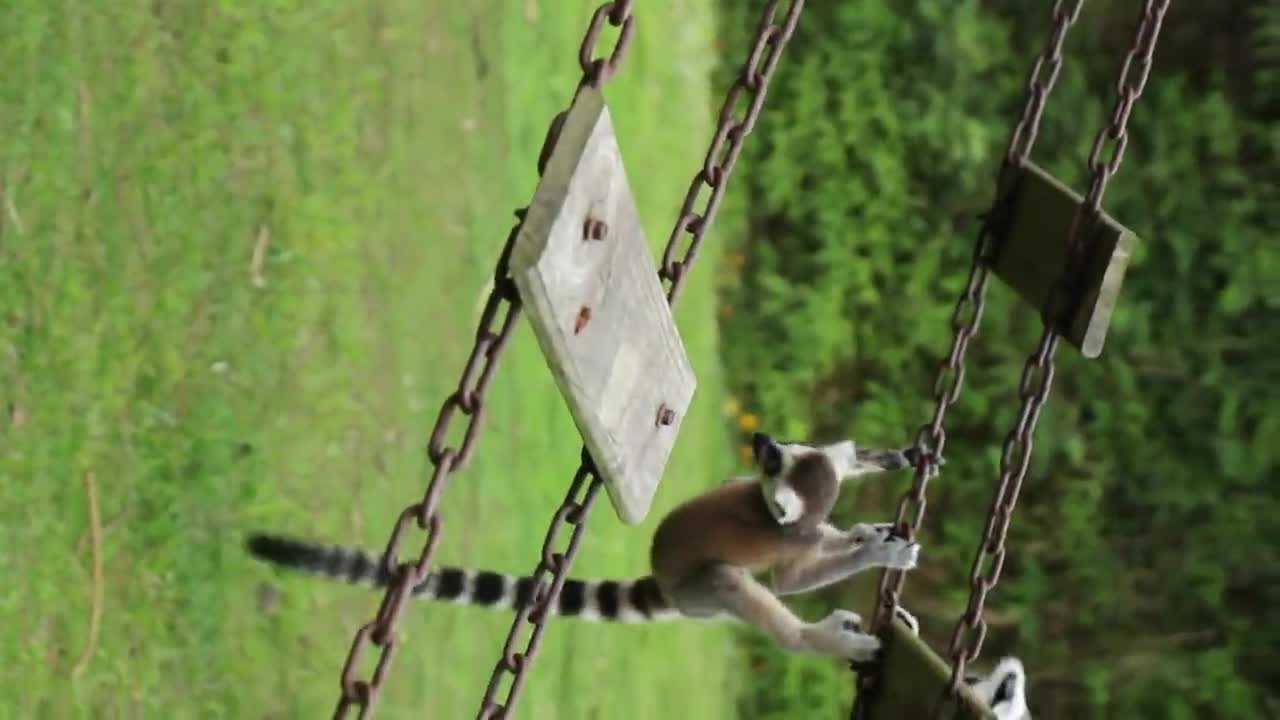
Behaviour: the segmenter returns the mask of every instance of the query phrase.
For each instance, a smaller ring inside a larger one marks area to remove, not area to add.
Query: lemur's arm
[[[893,523],[858,524],[846,532],[841,532],[827,525],[822,526],[823,537],[816,545],[817,552],[809,552],[773,569],[772,582],[774,591],[780,595],[801,593],[832,584],[859,572],[876,567],[888,567],[898,569],[909,569],[915,566],[919,550],[919,545],[892,534]]]

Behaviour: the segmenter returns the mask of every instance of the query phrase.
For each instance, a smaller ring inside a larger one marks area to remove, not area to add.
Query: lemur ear
[[[752,448],[755,463],[766,476],[771,477],[781,472],[783,463],[782,451],[774,440],[766,434],[757,432],[752,435]]]
[[[851,439],[822,447],[821,451],[831,463],[838,479],[842,481],[853,474],[857,461],[857,453],[855,444]]]
[[[753,456],[758,462],[763,450],[775,444],[772,438],[764,433],[756,432],[752,434],[752,444]]]

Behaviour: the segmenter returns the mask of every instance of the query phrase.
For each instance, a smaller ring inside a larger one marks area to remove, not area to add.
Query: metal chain
[[[771,76],[803,10],[804,0],[793,0],[782,25],[774,23],[778,1],[770,0],[763,11],[752,50],[722,107],[719,123],[703,163],[688,192],[663,255],[659,278],[669,283],[668,301],[674,308],[703,237],[714,218],[746,135],[750,132],[760,112]],[[555,604],[578,550],[588,513],[603,484],[585,447],[581,464],[560,507],[554,512],[541,552],[541,557],[532,574],[533,588],[529,601],[515,616],[485,692],[477,717],[482,720],[510,717],[542,639],[549,608]],[[744,89],[752,96],[744,119],[735,119],[733,111]],[[713,190],[704,210],[699,214],[692,210],[703,184]],[[681,260],[675,258],[681,233],[688,233],[692,238]],[[572,528],[565,550],[556,550],[558,537],[566,524]],[[496,700],[504,678],[509,675],[512,683],[501,705]],[[533,625],[523,651],[516,651],[518,640],[528,625]]]
[[[965,358],[969,344],[979,329],[985,302],[985,292],[990,272],[985,261],[1006,214],[1008,197],[1000,196],[985,215],[976,240],[968,280],[955,306],[951,319],[953,335],[949,351],[941,362],[933,384],[934,411],[930,421],[919,429],[915,437],[917,459],[913,484],[899,501],[895,522],[899,525],[907,524],[909,534],[923,523],[927,503],[925,492],[928,481],[936,474],[942,461],[946,438],[944,424],[946,413],[959,397],[965,375]],[[1029,155],[1036,139],[1045,102],[1056,81],[1062,60],[1062,49],[1067,32],[1078,17],[1083,0],[1079,0],[1069,8],[1060,0],[1053,9],[1053,24],[1050,39],[1033,66],[1028,82],[1023,112],[1011,135],[1000,174],[1022,163]],[[893,617],[905,579],[905,572],[887,569],[881,576],[880,601],[876,609],[876,621]]]
[[[1117,98],[1108,124],[1098,131],[1087,162],[1092,176],[1086,198],[1073,217],[1066,268],[1056,283],[1054,308],[1046,309],[1045,327],[1037,348],[1026,361],[1018,389],[1022,403],[1016,423],[1004,441],[996,492],[989,511],[983,539],[976,553],[970,576],[971,593],[967,609],[955,628],[949,650],[953,665],[948,690],[954,695],[962,682],[967,664],[978,658],[988,628],[982,614],[987,594],[997,585],[1006,556],[1006,536],[1022,483],[1029,466],[1037,421],[1054,379],[1054,357],[1062,328],[1067,324],[1086,242],[1079,236],[1080,226],[1097,218],[1108,181],[1118,171],[1127,141],[1127,125],[1135,102],[1142,93],[1149,74],[1156,42],[1170,0],[1146,0],[1137,24],[1132,45],[1124,61],[1117,82]],[[1103,150],[1111,142],[1110,158],[1103,160]]]
[[[1086,0],[1076,0],[1069,4],[1063,0],[1057,0],[1052,11],[1052,27],[1050,37],[1044,49],[1035,61],[1026,86],[1027,94],[1022,114],[1011,135],[1006,152],[1006,167],[1019,165],[1029,157],[1037,135],[1042,114],[1049,94],[1057,80],[1063,60],[1062,52],[1067,33],[1077,20]]]
[[[548,609],[555,603],[568,576],[569,568],[576,556],[585,527],[586,515],[603,485],[585,448],[583,448],[581,463],[560,506],[553,515],[542,548],[541,557],[532,574],[533,587],[529,602],[520,608],[513,621],[503,646],[502,656],[495,666],[485,691],[477,717],[484,720],[508,717],[517,700],[526,678],[526,672],[531,665],[541,644]],[[557,538],[565,524],[572,527],[567,545],[563,551],[557,551]],[[500,705],[496,699],[506,674],[513,680],[504,700]],[[517,643],[526,624],[534,626],[523,650],[517,651]]]
[[[979,331],[989,276],[986,258],[1007,217],[1009,196],[1001,193],[984,217],[975,242],[968,279],[951,315],[952,339],[948,352],[939,365],[931,392],[936,405],[930,421],[919,428],[914,439],[917,460],[912,485],[899,500],[894,522],[909,539],[923,523],[927,506],[926,487],[944,461],[946,413],[960,396],[965,375],[965,360],[969,344]],[[1049,39],[1034,64],[1028,78],[1023,110],[1010,136],[998,177],[1024,163],[1033,149],[1046,101],[1057,80],[1063,59],[1062,51],[1067,33],[1079,17],[1084,0],[1069,3],[1058,0],[1052,9],[1052,27]],[[904,571],[887,569],[881,572],[877,603],[873,611],[873,627],[883,629],[895,615],[905,581]],[[860,717],[869,705],[867,697],[873,690],[875,666],[857,665],[856,700],[850,714],[851,720]]]
[[[428,444],[428,456],[435,467],[422,498],[404,509],[396,521],[384,551],[382,562],[391,579],[378,610],[372,619],[361,626],[356,633],[341,673],[341,694],[334,714],[335,718],[345,718],[353,707],[358,707],[360,718],[372,717],[374,705],[397,648],[394,630],[401,612],[412,591],[427,575],[443,523],[437,504],[450,475],[463,467],[471,456],[485,412],[485,397],[497,365],[521,311],[520,299],[507,270],[507,262],[513,242],[522,225],[525,213],[524,209],[516,211],[517,221],[510,232],[495,271],[495,281],[477,328],[474,345],[456,389],[442,404]],[[416,561],[399,562],[399,549],[410,525],[415,523],[425,534]],[[369,644],[380,646],[381,652],[372,677],[366,681],[358,677],[362,655]],[[444,444],[453,419],[458,412],[469,418],[459,447]],[[505,305],[505,315],[495,330],[495,324]]]
[[[781,25],[775,23],[778,0],[770,0],[762,13],[756,32],[753,47],[721,106],[717,128],[704,159],[702,168],[692,179],[677,220],[664,250],[659,275],[664,282],[669,283],[668,300],[673,305],[677,302],[688,270],[694,261],[704,235],[719,207],[729,180],[742,149],[743,140],[753,129],[763,106],[768,85],[786,44],[790,40],[804,7],[804,0],[793,0]],[[710,188],[710,194],[701,213],[693,211],[703,187]],[[739,119],[734,115],[745,91],[748,99],[745,115]],[[683,256],[677,260],[681,238],[686,233],[690,238]]]
[[[397,649],[395,627],[412,590],[426,579],[444,521],[437,505],[450,476],[465,466],[471,457],[485,413],[485,398],[499,361],[521,312],[521,300],[508,268],[512,249],[525,218],[528,207],[515,211],[516,221],[510,230],[494,270],[494,282],[476,330],[474,344],[455,391],[444,400],[428,440],[427,455],[435,469],[421,499],[405,508],[397,519],[384,551],[382,562],[391,579],[376,614],[357,630],[341,673],[340,695],[333,717],[344,719],[353,708],[359,708],[359,718],[370,717]],[[595,12],[579,53],[584,85],[599,87],[612,76],[625,52],[631,35],[630,0],[620,0],[602,5]],[[591,59],[604,20],[623,29],[609,59]],[[425,533],[416,561],[399,561],[399,549],[412,523]],[[553,120],[539,155],[538,170],[540,176],[563,123],[563,113]],[[359,678],[362,656],[370,644],[380,647],[380,655],[370,679]],[[453,420],[459,413],[468,419],[459,446],[446,444]]]

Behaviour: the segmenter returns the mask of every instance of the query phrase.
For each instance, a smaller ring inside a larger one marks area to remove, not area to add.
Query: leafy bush
[[[1018,504],[1003,581],[989,603],[990,636],[983,657],[1011,651],[1027,660],[1037,717],[1259,717],[1280,712],[1276,650],[1280,645],[1280,446],[1280,360],[1280,257],[1276,240],[1274,171],[1280,139],[1275,118],[1275,75],[1250,71],[1280,45],[1280,13],[1237,2],[1174,5],[1150,81],[1133,117],[1125,164],[1107,192],[1106,208],[1141,236],[1102,358],[1089,362],[1064,345],[1052,399],[1042,418],[1034,462]],[[852,436],[868,444],[907,442],[932,409],[928,397],[936,364],[949,341],[951,309],[966,277],[977,215],[990,205],[993,173],[1022,100],[1026,72],[1049,33],[1048,7],[1029,3],[855,0],[810,4],[775,76],[766,110],[747,144],[733,194],[747,220],[723,283],[725,360],[735,394],[772,430],[791,436]],[[999,444],[1015,418],[1018,373],[1039,332],[1038,315],[993,280],[980,336],[971,347],[963,397],[948,416],[947,469],[931,486],[922,568],[911,576],[905,601],[921,615],[926,636],[942,647],[966,598],[968,572],[998,466]],[[1115,73],[1132,34],[1133,4],[1090,6],[1067,42],[1067,61],[1049,105],[1033,158],[1079,189],[1086,183],[1083,159],[1113,100]],[[847,708],[850,676],[837,662],[780,655],[749,633],[759,679],[741,704],[746,717],[832,717]],[[755,21],[756,3],[726,3],[722,12],[727,48],[742,48]],[[906,477],[869,486],[856,503],[862,514],[887,515]],[[794,603],[810,615],[822,614],[832,597]]]

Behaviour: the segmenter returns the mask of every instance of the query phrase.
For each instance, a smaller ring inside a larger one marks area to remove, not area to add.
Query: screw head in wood
[[[579,334],[587,325],[591,318],[591,308],[583,305],[580,309],[576,317],[573,331],[575,335]]]
[[[608,225],[604,221],[593,218],[588,218],[584,224],[584,240],[602,240],[608,235]]]
[[[676,416],[675,411],[663,405],[659,409],[657,419],[657,424],[661,426],[669,426],[673,424]]]

